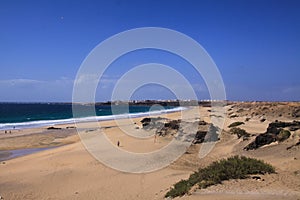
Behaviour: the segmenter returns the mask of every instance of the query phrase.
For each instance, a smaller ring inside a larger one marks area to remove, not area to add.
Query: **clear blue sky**
[[[287,100],[300,101],[300,11],[300,1],[284,0],[280,1],[242,0],[237,1],[225,0],[213,1],[155,0],[81,1],[52,0],[30,1],[0,0],[0,101],[71,101],[73,82],[80,65],[91,50],[102,41],[115,34],[129,29],[149,26],[170,28],[181,32],[196,40],[205,48],[217,65],[223,78],[228,100],[268,100],[277,101]],[[195,87],[197,94],[201,100],[209,97],[202,79],[194,75],[194,71],[186,62],[168,53],[149,50],[128,55],[117,60],[107,72],[104,81],[100,83],[97,97],[98,101],[108,100],[115,81],[131,67],[148,62],[156,62],[166,64],[173,67],[185,75]],[[135,92],[133,98],[137,99],[150,98],[173,98],[172,94],[165,89],[149,85]]]

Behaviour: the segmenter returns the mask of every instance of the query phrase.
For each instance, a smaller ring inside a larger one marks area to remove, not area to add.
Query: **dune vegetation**
[[[258,174],[275,173],[274,167],[268,164],[263,161],[252,158],[241,156],[234,156],[229,158],[214,162],[205,168],[202,168],[190,175],[190,177],[186,180],[182,180],[176,183],[172,189],[164,197],[173,197],[182,196],[188,193],[193,186],[198,185],[198,188],[206,188],[212,185],[220,184],[223,181],[233,179],[242,179],[249,178],[250,175]]]

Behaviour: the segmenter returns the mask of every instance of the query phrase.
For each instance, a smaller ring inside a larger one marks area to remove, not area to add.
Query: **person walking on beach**
[[[118,148],[120,145],[120,141],[118,141],[117,144]]]

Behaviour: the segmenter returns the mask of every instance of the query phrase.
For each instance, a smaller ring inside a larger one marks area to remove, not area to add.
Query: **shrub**
[[[232,134],[234,134],[238,136],[238,138],[242,138],[241,137],[245,138],[250,137],[250,134],[248,133],[243,129],[236,127],[232,128],[231,128],[229,132]]]
[[[167,193],[166,196],[167,197],[171,197],[182,196],[187,193],[191,189],[192,185],[190,184],[189,184],[188,180],[182,180],[180,181],[174,185],[174,188]]]
[[[239,122],[234,122],[229,125],[228,128],[230,128],[238,126],[244,124],[244,122],[237,121]]]
[[[221,182],[225,180],[236,179],[244,179],[249,177],[249,175],[256,174],[274,173],[275,171],[274,167],[259,160],[242,156],[241,157],[237,156],[234,156],[229,158],[214,162],[205,168],[201,169],[194,173],[190,175],[189,179],[185,180],[182,180],[175,184],[173,188],[164,196],[167,197],[173,197],[182,196],[187,193],[194,185],[198,184],[199,188],[205,188],[213,185],[223,183]]]
[[[286,130],[281,130],[277,136],[277,140],[280,142],[281,142],[289,138],[291,134],[290,131]]]

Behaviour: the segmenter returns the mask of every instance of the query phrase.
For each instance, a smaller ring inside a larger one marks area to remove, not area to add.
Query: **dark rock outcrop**
[[[181,120],[172,120],[168,122],[163,124],[163,126],[161,128],[157,129],[156,134],[158,134],[160,136],[165,136],[169,134],[173,134],[179,130],[180,128],[180,126]]]
[[[278,129],[283,128],[288,128],[292,131],[294,131],[300,129],[300,121],[286,122],[277,121],[270,123],[268,129],[267,127],[267,132],[276,132],[276,128],[278,133],[281,131]]]
[[[193,142],[191,143],[196,144],[206,142],[213,142],[218,140],[219,139],[218,135],[219,131],[220,131],[218,127],[215,126],[204,121],[188,122],[183,122],[180,120],[169,120],[165,118],[161,118],[159,117],[157,118],[145,118],[141,120],[142,125],[144,130],[155,130],[157,135],[160,136],[174,135],[179,132],[178,131],[183,133],[184,130],[180,127],[181,123],[184,123],[186,127],[187,126],[198,126],[198,130],[194,138],[190,138]]]
[[[276,141],[276,136],[274,134],[268,133],[265,133],[258,135],[253,142],[252,142],[243,149],[248,150],[253,150],[258,148],[267,144],[269,144]]]
[[[197,131],[197,132],[193,141],[193,144],[203,143],[206,135],[207,133],[207,131]]]
[[[164,125],[165,120],[166,122],[166,118],[156,117],[158,118],[143,118],[141,121],[143,128],[143,129],[148,130],[155,129],[159,129],[163,127]]]
[[[212,124],[209,127],[206,138],[205,137],[205,141],[210,142],[214,142],[219,140],[218,133],[219,135],[220,129]]]
[[[179,128],[179,126],[181,122],[181,120],[172,120],[172,121],[165,123],[164,126],[166,128],[170,128],[176,130],[180,129]]]
[[[208,129],[206,130],[198,130],[192,143],[195,144],[197,144],[205,142],[214,142],[219,140],[218,134],[220,130],[218,130],[220,129],[212,124],[209,124]]]
[[[288,129],[294,131],[300,129],[300,121],[286,122],[277,121],[270,123],[268,127],[266,132],[257,136],[254,141],[247,145],[244,149],[247,150],[253,150],[265,145],[269,144],[276,141],[282,142],[290,137],[291,133],[287,130],[284,129]]]

